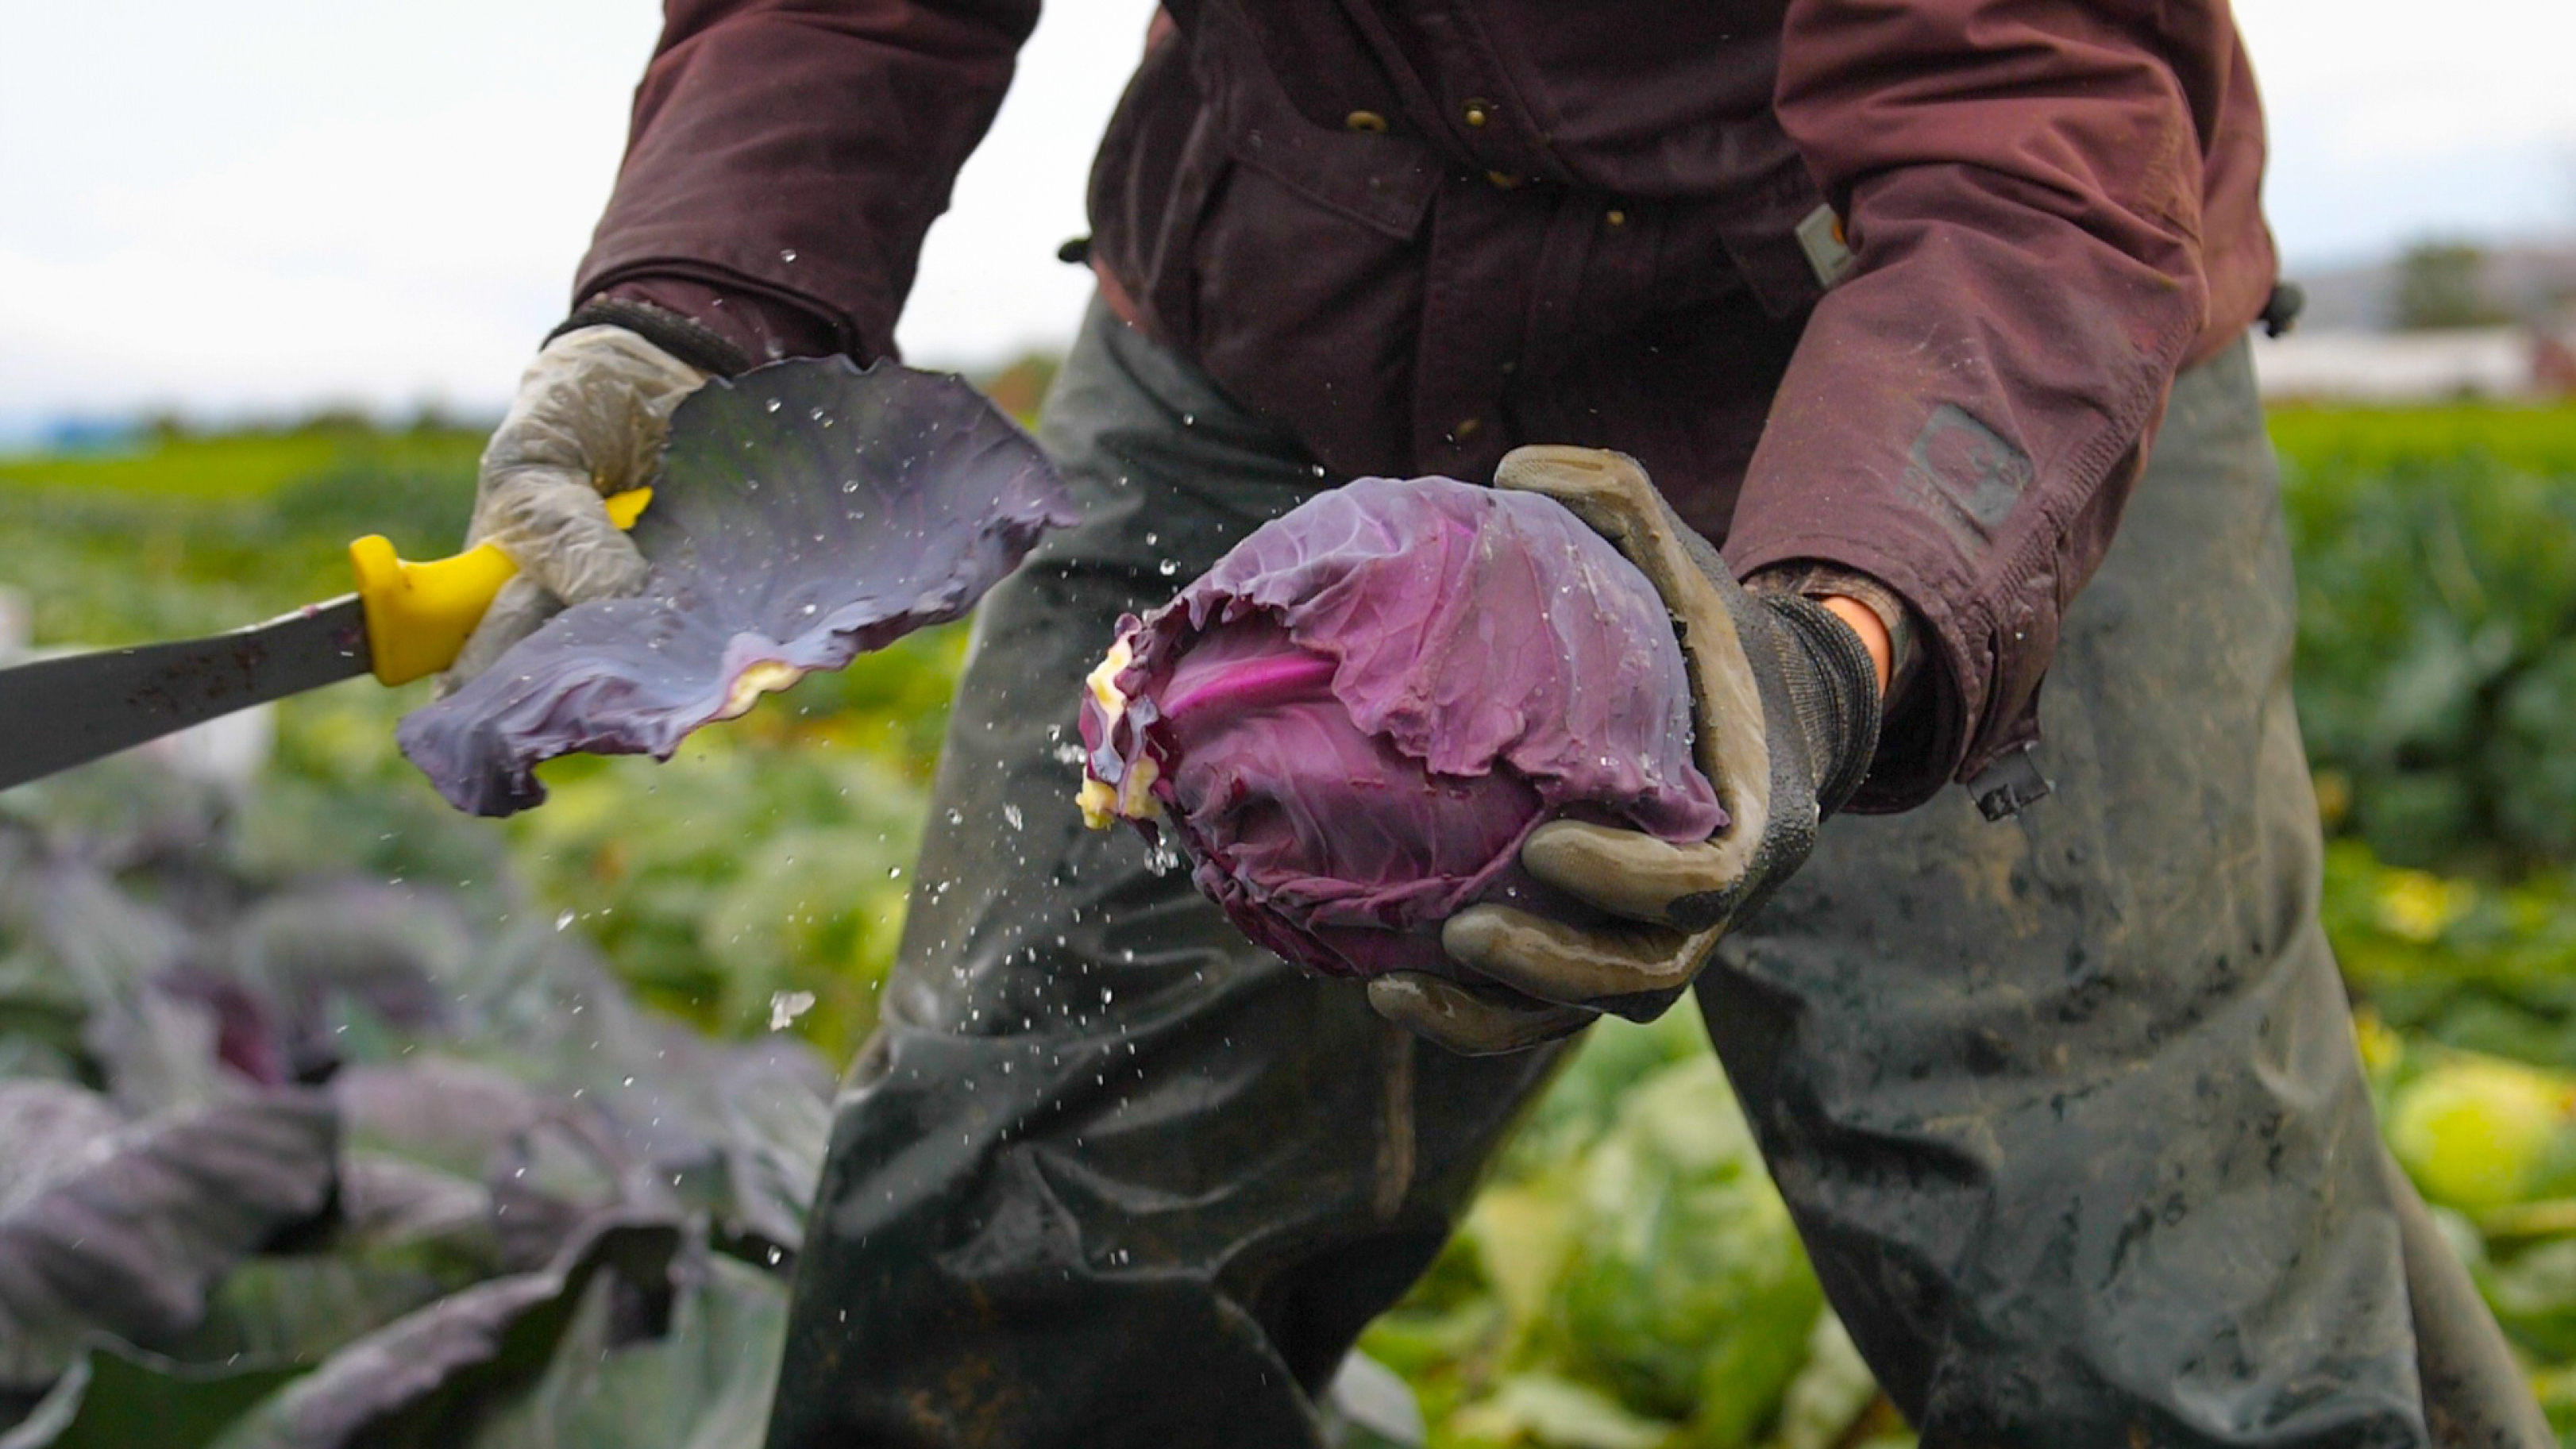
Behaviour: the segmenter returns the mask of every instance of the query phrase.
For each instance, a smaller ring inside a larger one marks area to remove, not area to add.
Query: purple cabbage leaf
[[[1044,531],[1077,520],[1070,498],[1034,441],[963,380],[882,363],[862,371],[844,357],[781,362],[702,387],[676,410],[653,499],[631,534],[652,568],[641,595],[568,608],[451,696],[408,715],[397,733],[402,750],[458,809],[502,816],[544,800],[533,766],[564,753],[647,753],[666,760],[691,730],[733,716],[810,671],[834,670],[919,628],[959,618],[1022,559]]]
[[[0,1085],[0,1323],[0,1385],[21,1388],[47,1383],[68,1365],[80,1340],[99,1330],[148,1347],[193,1329],[204,1314],[211,1285],[268,1241],[323,1214],[335,1183],[339,1121],[326,1097],[294,1088],[249,1095],[163,1120],[129,1125],[106,1099],[69,1084],[24,1079]]]
[[[1711,785],[1693,764],[1691,692],[1673,625],[1649,581],[1608,543],[1550,498],[1428,479],[1362,479],[1320,495],[1254,532],[1164,607],[1125,620],[1083,699],[1084,813],[1097,826],[1125,817],[1158,842],[1167,828],[1192,861],[1194,881],[1252,940],[1316,972],[1347,976],[1406,970],[1455,973],[1438,944],[1438,923],[1473,902],[1504,902],[1564,920],[1586,919],[1578,904],[1543,887],[1517,865],[1518,848],[1541,822],[1564,817],[1641,829],[1676,842],[1707,838],[1726,822]]]
[[[313,1371],[288,1384],[229,1428],[222,1442],[237,1449],[351,1449],[358,1445],[459,1443],[480,1405],[539,1372],[553,1355],[594,1276],[611,1273],[647,1296],[668,1293],[683,1234],[671,1224],[603,1216],[590,1223],[543,1269],[484,1281],[432,1303],[344,1346]]]
[[[782,1339],[785,1284],[828,1133],[832,1071],[809,1046],[782,1036],[718,1043],[639,1005],[588,943],[523,909],[504,859],[464,854],[421,876],[471,875],[492,893],[353,878],[341,845],[294,835],[286,858],[243,849],[244,817],[213,816],[202,841],[139,830],[39,791],[0,815],[0,1174],[0,1449],[66,1449],[151,1442],[183,1449],[591,1442],[644,1446],[757,1442]]]

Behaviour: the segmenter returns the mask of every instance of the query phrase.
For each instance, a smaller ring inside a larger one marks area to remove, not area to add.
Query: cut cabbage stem
[[[1077,804],[1087,827],[1093,830],[1109,830],[1119,818],[1117,793],[1108,783],[1094,776],[1085,775],[1077,795]]]
[[[1132,663],[1132,644],[1130,638],[1123,636],[1115,641],[1105,657],[1086,678],[1086,686],[1108,717],[1108,724],[1113,727],[1124,712],[1128,699],[1116,684],[1117,677]]]
[[[781,661],[765,660],[754,662],[733,679],[724,707],[712,719],[731,720],[748,712],[763,694],[784,690],[801,679],[806,671]]]
[[[1153,760],[1140,756],[1126,771],[1123,779],[1115,786],[1087,773],[1077,795],[1077,804],[1089,829],[1106,830],[1119,818],[1142,821],[1161,818],[1161,805],[1148,793],[1160,770]],[[1116,640],[1100,664],[1086,677],[1086,686],[1105,717],[1104,731],[1112,734],[1131,702],[1115,682],[1133,661],[1132,639],[1124,636]]]

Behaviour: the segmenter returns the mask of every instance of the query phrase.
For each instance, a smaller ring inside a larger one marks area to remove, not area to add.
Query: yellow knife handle
[[[499,591],[518,572],[515,563],[496,546],[484,544],[447,558],[428,562],[399,560],[389,539],[372,534],[349,545],[367,629],[374,675],[385,685],[399,685],[439,672],[452,663]],[[618,493],[604,500],[611,519],[621,529],[631,528],[652,498],[650,487]]]

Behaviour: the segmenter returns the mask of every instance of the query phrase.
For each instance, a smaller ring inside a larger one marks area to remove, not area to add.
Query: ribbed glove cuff
[[[609,324],[637,334],[678,360],[707,374],[731,378],[749,370],[752,363],[739,347],[693,319],[647,303],[621,298],[599,298],[583,304],[546,336],[546,342],[580,328]]]
[[[1876,753],[1881,721],[1876,663],[1856,632],[1819,603],[1796,595],[1773,595],[1757,600],[1783,621],[1787,637],[1803,656],[1785,661],[1791,708],[1808,743],[1820,817],[1833,815],[1859,787]]]

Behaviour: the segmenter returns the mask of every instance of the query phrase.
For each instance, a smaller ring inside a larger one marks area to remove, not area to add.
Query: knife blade
[[[0,670],[0,789],[5,789],[229,713],[369,672],[373,662],[363,603],[355,594],[305,607],[264,623],[199,639],[69,655]]]

